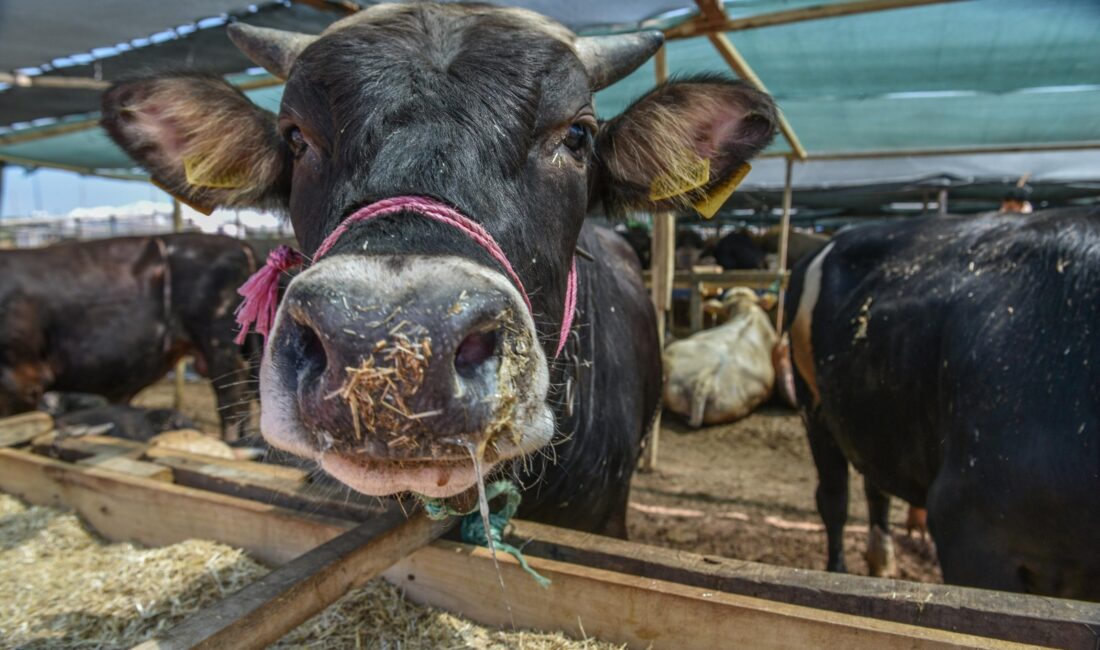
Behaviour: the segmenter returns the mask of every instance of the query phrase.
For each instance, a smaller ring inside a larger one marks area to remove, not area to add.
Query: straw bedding
[[[261,577],[267,570],[238,549],[207,541],[191,540],[164,548],[146,549],[129,544],[109,544],[90,532],[75,515],[58,509],[28,506],[9,495],[0,494],[0,648],[126,648],[178,623],[191,614]],[[435,609],[417,606],[404,600],[398,590],[379,579],[345,597],[283,639],[276,648],[513,648],[585,650],[612,647],[592,640],[574,641],[560,634],[508,632],[482,627]]]

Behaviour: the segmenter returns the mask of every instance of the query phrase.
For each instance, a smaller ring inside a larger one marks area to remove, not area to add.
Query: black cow
[[[92,394],[47,392],[40,401],[38,408],[52,415],[57,430],[64,435],[108,435],[133,440],[146,441],[163,432],[185,429],[198,429],[193,421],[176,410],[163,408],[159,409],[149,409],[120,404],[112,404],[104,397]]]
[[[847,470],[849,460],[867,479],[872,524],[886,529],[889,500],[882,491],[928,509],[928,520],[946,582],[975,586],[1100,600],[1100,344],[1093,329],[1100,327],[1100,209],[1090,207],[1023,216],[905,220],[850,229],[798,266],[792,279],[789,300],[793,357],[797,371],[797,388],[818,473],[817,503],[829,535],[829,570],[843,570],[842,533],[847,511]]]
[[[651,261],[652,241],[648,227],[635,224],[621,227],[616,227],[615,231],[625,239],[639,260],[642,269],[649,269]]]
[[[163,377],[182,355],[194,354],[197,371],[214,380],[224,435],[233,440],[247,421],[250,394],[244,357],[233,341],[236,330],[233,312],[239,300],[235,290],[256,267],[250,250],[235,239],[197,234],[133,237],[65,244],[38,249],[0,251],[0,416],[34,409],[45,391],[95,393],[115,402],[128,402],[136,393]]]
[[[714,254],[716,262],[725,270],[742,270],[763,269],[767,268],[765,253],[747,232],[739,230],[730,233],[722,237],[715,245]]]
[[[105,93],[104,124],[115,139],[175,193],[198,205],[275,205],[287,209],[302,250],[312,255],[330,234],[337,238],[329,251],[289,285],[268,340],[261,374],[262,432],[270,444],[318,461],[325,470],[363,493],[382,495],[409,491],[441,498],[469,494],[477,480],[473,457],[520,480],[525,489],[521,517],[622,536],[630,476],[658,403],[661,375],[653,312],[632,253],[618,234],[584,224],[587,210],[600,203],[605,213],[675,209],[717,187],[775,135],[775,108],[768,97],[743,84],[711,76],[681,80],[656,88],[615,119],[601,126],[594,115],[593,92],[616,81],[648,59],[662,43],[659,31],[581,39],[559,24],[528,10],[418,3],[372,6],[313,36],[231,25],[230,36],[254,60],[287,81],[279,116],[265,112],[223,81],[188,75],[122,83]],[[684,186],[685,170],[709,158],[711,176],[698,187]],[[568,327],[571,264],[578,246],[593,257],[576,256],[576,320]],[[387,206],[398,211],[336,231],[353,215],[373,214]],[[556,358],[561,329],[568,344]]]

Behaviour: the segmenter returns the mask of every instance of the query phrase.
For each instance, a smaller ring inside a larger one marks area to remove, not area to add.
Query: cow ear
[[[276,116],[252,103],[244,94],[220,78],[194,75],[181,75],[118,82],[104,93],[102,125],[115,142],[148,171],[157,185],[187,204],[208,213],[216,207],[280,207],[285,204],[288,151],[278,134]]]
[[[608,213],[619,214],[634,210],[673,210],[693,206],[700,210],[717,209],[748,170],[747,162],[774,139],[778,119],[775,104],[769,96],[741,82],[721,77],[709,76],[669,82],[655,88],[602,128],[597,141],[597,168],[594,199],[601,202]]]

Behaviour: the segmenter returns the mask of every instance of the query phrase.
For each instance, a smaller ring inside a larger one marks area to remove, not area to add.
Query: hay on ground
[[[38,648],[126,648],[149,638],[266,574],[267,570],[238,549],[208,541],[191,540],[163,548],[145,549],[129,544],[109,544],[90,532],[75,515],[58,509],[27,506],[11,496],[0,494],[0,647]],[[559,633],[507,632],[479,626],[445,612],[408,603],[396,588],[378,579],[348,595],[285,637],[276,648],[387,648],[420,649],[451,648],[559,650],[603,649],[611,646],[592,640],[574,641]]]

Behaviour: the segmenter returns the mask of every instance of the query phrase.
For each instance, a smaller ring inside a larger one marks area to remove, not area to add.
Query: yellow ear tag
[[[247,174],[238,168],[218,175],[208,176],[200,176],[199,169],[205,160],[195,157],[184,158],[184,168],[186,181],[192,186],[219,189],[235,189],[244,186],[247,180]]]
[[[751,169],[751,164],[743,163],[732,173],[729,178],[693,204],[696,211],[706,219],[711,219],[739,186]]]
[[[650,200],[657,201],[681,195],[689,191],[702,186],[708,182],[710,174],[710,159],[699,158],[694,152],[686,152],[675,162],[669,172],[657,177],[652,181],[649,196]]]

